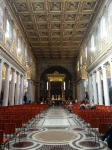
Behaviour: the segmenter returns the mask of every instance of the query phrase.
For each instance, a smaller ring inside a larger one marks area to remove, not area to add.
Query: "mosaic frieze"
[[[0,42],[3,42],[3,35],[0,31]]]
[[[3,10],[1,4],[0,7],[0,28],[3,29]]]
[[[8,51],[10,51],[11,44],[8,40],[6,43],[6,47],[8,48]]]
[[[16,36],[16,29],[14,29],[13,32],[13,41],[14,45],[18,44],[16,42],[17,37]]]

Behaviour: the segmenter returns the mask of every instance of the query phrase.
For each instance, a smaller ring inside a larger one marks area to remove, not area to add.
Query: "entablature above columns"
[[[25,66],[24,66],[18,62],[16,58],[15,58],[7,51],[2,47],[0,45],[0,58],[4,60],[5,58],[5,61],[8,65],[10,63],[11,64],[16,68],[22,72],[23,73],[25,73],[26,69]]]

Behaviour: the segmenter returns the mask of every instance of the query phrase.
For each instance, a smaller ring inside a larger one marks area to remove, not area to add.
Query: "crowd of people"
[[[82,101],[80,105],[80,109],[96,109],[96,106],[93,102],[91,103],[84,101]]]

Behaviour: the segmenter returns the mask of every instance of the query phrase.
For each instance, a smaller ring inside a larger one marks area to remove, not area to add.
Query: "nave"
[[[102,142],[100,139],[100,142],[95,142],[95,138],[93,133],[91,133],[91,137],[89,134],[85,124],[74,114],[73,113],[69,113],[68,110],[60,106],[52,106],[49,108],[40,113],[33,125],[21,136],[20,143],[18,139],[14,145],[14,142],[16,141],[13,140],[9,142],[9,146],[10,150],[57,150],[95,150],[99,149],[103,150],[107,150],[107,146],[106,142]],[[7,150],[7,148],[4,149]]]

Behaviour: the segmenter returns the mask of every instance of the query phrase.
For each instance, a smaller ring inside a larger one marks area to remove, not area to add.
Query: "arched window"
[[[91,37],[91,51],[95,51],[95,42],[93,34]]]
[[[9,38],[10,36],[10,23],[8,19],[7,18],[6,25],[6,37]]]
[[[18,40],[18,50],[17,48],[18,53],[21,53],[21,41],[19,37]]]
[[[108,11],[108,20],[109,28],[112,27],[112,2],[109,6]]]
[[[80,58],[80,63],[82,66],[82,55]]]
[[[3,29],[3,10],[1,6],[0,7],[0,28]]]
[[[106,25],[105,18],[106,17],[102,16],[101,21],[101,38],[103,38],[105,36],[106,32]]]

